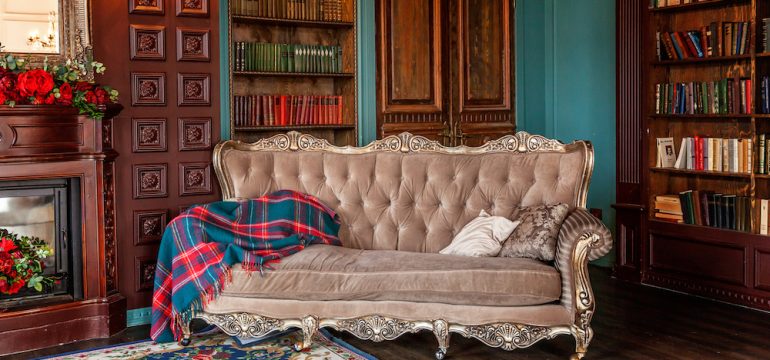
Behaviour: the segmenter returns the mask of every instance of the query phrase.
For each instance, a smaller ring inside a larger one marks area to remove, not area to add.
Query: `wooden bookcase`
[[[760,199],[770,199],[770,175],[758,175],[758,134],[770,133],[770,115],[757,113],[760,108],[760,84],[762,76],[770,74],[770,54],[762,53],[762,18],[770,17],[770,0],[711,0],[654,9],[648,8],[643,16],[643,33],[642,129],[647,131],[642,136],[642,188],[644,193],[642,207],[646,209],[646,218],[641,227],[641,282],[763,309],[770,310],[770,237],[759,235]],[[749,114],[723,115],[661,115],[656,113],[656,83],[710,81],[737,77],[751,79],[752,108]],[[710,191],[749,197],[751,204],[751,232],[742,232],[711,227],[672,223],[656,220],[655,215],[655,195],[676,194],[686,190]],[[677,155],[683,138],[696,136],[705,137],[754,139],[752,172],[738,173],[657,168],[657,138],[673,137]],[[680,60],[658,60],[656,54],[657,32],[694,30],[714,22],[750,22],[750,49],[745,55],[721,56]]]
[[[280,133],[294,130],[324,138],[336,145],[356,145],[358,128],[357,123],[357,75],[356,22],[357,12],[355,0],[340,0],[341,19],[332,21],[285,18],[289,16],[266,16],[244,15],[236,9],[239,0],[231,0],[228,13],[229,21],[229,80],[231,117],[230,122],[230,131],[231,139],[251,142]],[[330,125],[326,124],[238,126],[235,122],[236,115],[235,97],[252,95],[303,95],[342,96],[342,124]],[[236,42],[246,42],[315,45],[333,45],[342,47],[342,72],[325,73],[238,71],[235,65],[236,51],[235,46]],[[272,7],[286,7],[312,3],[316,6],[322,6],[323,0],[315,0],[303,2],[291,0],[240,0],[241,3],[268,4]]]

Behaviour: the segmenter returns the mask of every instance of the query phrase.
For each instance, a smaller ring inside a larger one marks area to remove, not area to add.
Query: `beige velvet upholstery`
[[[456,305],[437,303],[394,301],[333,301],[270,299],[242,297],[223,294],[206,305],[206,312],[216,314],[250,312],[273,318],[295,318],[312,314],[320,318],[339,319],[348,319],[373,314],[406,320],[418,321],[422,320],[443,319],[451,323],[471,325],[505,322],[543,326],[556,326],[572,323],[571,313],[564,307],[558,304],[551,304],[536,306],[522,306],[516,307]]]
[[[462,305],[506,306],[540,305],[560,300],[561,283],[560,275],[554,267],[531,259],[515,258],[485,258],[385,250],[359,250],[327,245],[312,245],[301,251],[285,258],[275,266],[275,271],[268,271],[262,276],[243,271],[238,264],[232,271],[232,282],[224,288],[223,295],[243,297],[322,301],[341,300],[397,301],[426,302]]]
[[[493,215],[509,217],[518,206],[564,203],[577,207],[585,163],[584,151],[577,147],[566,153],[532,153],[528,154],[490,153],[477,155],[374,153],[351,155],[320,152],[255,152],[227,150],[221,159],[230,176],[235,198],[255,198],[280,189],[288,189],[312,194],[337,211],[342,221],[340,237],[346,247],[363,249],[396,250],[420,252],[438,252],[449,244],[457,232],[483,209]]]
[[[562,334],[571,334],[576,340],[576,358],[582,358],[594,334],[590,326],[595,304],[586,268],[588,259],[596,259],[609,251],[613,242],[607,228],[585,211],[587,191],[593,166],[593,150],[588,142],[566,144],[522,132],[495,140],[477,148],[446,148],[425,138],[406,133],[385,138],[363,148],[337,147],[309,135],[290,132],[249,144],[228,141],[215,147],[214,162],[224,199],[255,198],[280,189],[300,191],[316,196],[340,215],[342,247],[314,245],[286,258],[264,277],[233,267],[232,280],[218,297],[206,304],[200,317],[233,335],[260,336],[272,330],[294,327],[302,328],[305,348],[318,327],[334,327],[374,341],[392,339],[407,331],[432,330],[439,343],[438,359],[444,357],[451,332],[478,339],[489,345],[511,350]],[[483,209],[492,215],[512,218],[519,207],[559,204],[568,204],[570,213],[559,231],[555,261],[546,263],[520,258],[478,258],[436,254],[450,243],[456,233]]]

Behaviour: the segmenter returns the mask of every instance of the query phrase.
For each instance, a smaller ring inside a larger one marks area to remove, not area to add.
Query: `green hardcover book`
[[[273,64],[274,70],[275,72],[279,72],[282,70],[281,65],[281,44],[273,44]]]
[[[286,57],[287,67],[289,72],[294,72],[294,44],[288,44],[286,47]]]
[[[340,73],[342,72],[342,48],[341,46],[337,46],[337,72]]]
[[[241,71],[250,71],[251,61],[251,43],[243,42],[242,43],[241,47],[242,45],[241,52],[242,50],[241,60],[242,64],[241,65]]]
[[[693,218],[691,215],[691,204],[688,199],[688,194],[692,195],[691,194],[692,190],[687,190],[689,191],[684,191],[679,193],[680,202],[683,214],[683,219],[686,224],[694,224]]]

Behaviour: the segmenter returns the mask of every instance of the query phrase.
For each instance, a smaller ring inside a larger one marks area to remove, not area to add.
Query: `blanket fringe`
[[[175,341],[180,341],[183,335],[182,328],[183,324],[189,324],[196,315],[206,307],[209,303],[217,298],[223,290],[225,285],[232,283],[232,270],[230,266],[223,264],[219,264],[223,269],[221,276],[198,298],[193,300],[190,304],[189,308],[177,313],[174,317],[175,320],[170,328],[174,337]],[[272,264],[280,262],[280,259],[274,259],[258,264],[250,264],[242,263],[242,267],[250,276],[254,272],[259,272],[263,277],[265,270],[275,270]]]

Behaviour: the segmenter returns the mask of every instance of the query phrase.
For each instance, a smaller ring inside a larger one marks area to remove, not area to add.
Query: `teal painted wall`
[[[615,214],[609,205],[615,201],[615,0],[591,0],[573,1],[551,0],[518,0],[517,5],[517,120],[519,129],[568,142],[577,139],[591,140],[595,150],[595,168],[588,199],[588,206],[602,209],[604,222],[612,228],[615,222]],[[613,260],[610,256],[598,262],[608,266]]]

